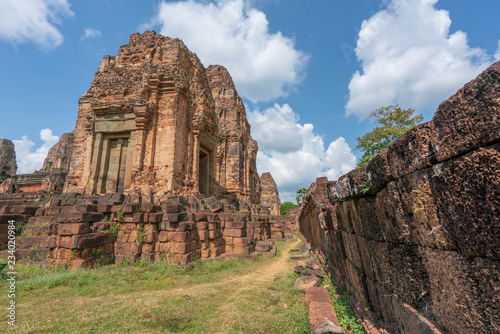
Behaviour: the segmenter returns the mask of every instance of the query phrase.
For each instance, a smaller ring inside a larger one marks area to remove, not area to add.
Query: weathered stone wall
[[[200,258],[215,258],[232,254],[248,255],[253,252],[258,241],[267,239],[282,240],[284,236],[284,225],[281,217],[270,215],[268,208],[256,205],[230,203],[226,200],[219,200],[213,197],[200,200],[175,195],[153,196],[128,196],[118,193],[102,195],[83,195],[75,193],[52,196],[47,204],[41,207],[31,206],[13,206],[7,205],[0,208],[0,247],[6,242],[8,220],[13,219],[18,224],[25,222],[21,236],[17,237],[19,248],[16,252],[17,257],[45,260],[49,263],[59,263],[68,264],[72,267],[90,266],[100,263],[104,264],[126,261],[132,262],[142,259],[167,261],[171,263],[186,264]]]
[[[299,205],[299,207],[292,208],[291,210],[284,215],[285,225],[285,231],[288,232],[293,232],[291,233],[299,232],[299,217],[302,209]]]
[[[497,333],[500,327],[500,64],[496,63],[440,105],[432,121],[416,127],[391,144],[388,150],[378,155],[365,167],[353,171],[326,185],[330,204],[325,207],[324,200],[314,200],[315,195],[324,195],[324,189],[316,184],[310,190],[300,219],[301,231],[327,260],[330,273],[339,287],[348,291],[353,308],[364,320],[365,327],[370,334],[386,330],[392,333]]]
[[[6,179],[15,175],[17,170],[17,166],[14,145],[10,140],[6,139],[0,139],[0,182]]]
[[[317,249],[326,249],[329,244],[325,234],[321,231],[332,230],[338,227],[335,215],[333,214],[334,210],[332,203],[331,204],[327,197],[327,189],[328,179],[325,177],[316,178],[316,182],[312,183],[308,190],[308,193],[302,197],[302,209],[299,215],[299,229],[301,234]]]
[[[216,179],[220,186],[224,196],[233,195],[241,202],[260,204],[260,185],[256,166],[257,144],[250,135],[250,125],[247,119],[244,105],[235,88],[232,78],[226,69],[219,65],[211,65],[206,70],[212,94],[215,101],[216,113],[218,121],[218,134]]]
[[[274,215],[280,215],[281,203],[279,197],[279,193],[277,189],[277,186],[272,176],[269,172],[267,172],[262,174],[260,178],[261,190],[261,204],[267,206],[271,209],[271,213]]]

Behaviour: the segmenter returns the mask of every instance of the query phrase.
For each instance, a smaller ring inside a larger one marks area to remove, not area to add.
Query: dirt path
[[[137,313],[157,308],[167,300],[184,299],[196,301],[201,299],[212,304],[212,296],[216,296],[214,302],[219,306],[211,312],[212,316],[208,321],[211,326],[222,329],[221,333],[227,333],[241,315],[241,305],[246,305],[250,299],[254,296],[265,296],[269,294],[270,289],[276,289],[273,282],[293,271],[294,263],[288,260],[290,250],[298,245],[300,241],[284,244],[277,257],[263,262],[258,265],[249,265],[248,271],[244,269],[242,273],[221,278],[213,282],[194,284],[189,284],[170,289],[149,291],[140,291],[122,294],[93,297],[82,297],[72,298],[72,305],[78,305],[82,307],[92,304],[102,304],[113,305],[117,310],[134,309]],[[279,307],[287,307],[285,304]]]
[[[267,266],[262,266],[254,271],[241,276],[237,276],[219,283],[226,284],[235,284],[239,291],[266,285],[267,283],[271,283],[276,278],[284,275],[289,272],[290,267],[293,271],[293,265],[286,262],[289,257],[289,251],[297,245],[299,241],[290,244],[280,252],[279,257],[276,258],[276,261]]]
[[[288,245],[280,252],[279,257],[276,258],[276,261],[271,262],[266,266],[260,266],[258,269],[244,275],[235,277],[221,281],[219,284],[230,285],[232,288],[227,296],[227,302],[225,303],[219,308],[217,313],[222,315],[216,321],[222,321],[222,325],[230,325],[233,319],[238,314],[236,307],[233,306],[238,303],[241,298],[245,298],[242,293],[247,290],[252,291],[260,291],[267,286],[270,287],[273,281],[293,270],[293,264],[286,261],[289,257],[289,250],[298,245],[299,241]]]

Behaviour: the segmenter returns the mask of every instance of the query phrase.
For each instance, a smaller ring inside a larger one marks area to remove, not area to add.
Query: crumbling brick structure
[[[218,140],[217,151],[216,180],[221,187],[224,194],[233,194],[237,200],[248,203],[260,204],[260,182],[256,166],[257,144],[250,136],[250,126],[246,117],[245,108],[241,99],[238,95],[231,77],[226,69],[219,65],[212,65],[207,68],[207,74],[212,94],[215,101],[216,113],[218,121]]]
[[[66,176],[69,170],[73,149],[73,133],[64,133],[59,140],[49,151],[47,156],[44,161],[42,169],[29,174],[24,174],[16,175],[4,185],[0,188],[11,189],[10,192],[25,193],[48,192],[55,192],[60,193],[63,189]]]
[[[72,156],[73,150],[73,142],[74,136],[72,132],[70,133],[64,133],[59,140],[48,152],[47,156],[44,161],[41,171],[46,172],[58,172],[66,174],[69,172],[70,164]]]
[[[279,195],[276,184],[272,176],[269,172],[267,172],[262,174],[260,180],[262,192],[261,193],[261,204],[269,207],[273,215],[280,215],[281,203],[279,197]]]
[[[7,221],[13,219],[18,224],[23,222],[22,235],[18,237],[19,249],[15,251],[18,258],[28,258],[54,264],[60,263],[69,265],[74,268],[125,261],[132,263],[138,260],[156,260],[179,264],[185,264],[201,258],[217,258],[234,255],[248,255],[254,251],[257,243],[261,240],[284,240],[284,225],[281,217],[270,215],[268,208],[257,205],[239,204],[213,198],[199,199],[174,195],[165,195],[161,198],[137,195],[125,195],[118,193],[103,195],[85,195],[73,193],[52,196],[47,204],[41,207],[23,205],[19,206],[6,205],[0,208],[0,247],[5,246],[7,239]]]
[[[119,192],[142,194],[169,193],[195,196],[199,193],[210,197],[215,191],[215,158],[217,147],[217,122],[214,103],[204,68],[196,55],[190,52],[181,40],[161,36],[152,31],[141,34],[131,34],[128,45],[123,45],[116,56],[103,58],[90,88],[79,101],[79,108],[74,135],[74,150],[70,171],[66,180],[65,193],[76,192],[84,194],[99,194]]]
[[[80,100],[75,130],[70,134],[63,135],[59,143],[50,150],[42,171],[23,176],[18,181],[31,191],[40,191],[46,183],[46,177],[68,173],[63,193],[29,200],[16,194],[0,200],[0,245],[5,241],[8,220],[13,219],[19,225],[23,224],[17,256],[41,259],[51,263],[67,263],[74,267],[104,263],[143,260],[161,260],[184,264],[200,258],[215,258],[230,254],[249,255],[261,239],[284,239],[284,219],[271,214],[270,208],[260,205],[261,197],[260,181],[256,167],[257,143],[252,139],[243,104],[227,71],[222,66],[211,66],[207,72],[196,56],[188,50],[182,41],[158,35],[154,31],[131,35],[128,45],[122,46],[116,56],[103,58],[90,88]],[[276,187],[273,181],[274,200],[280,203]]]
[[[17,170],[16,155],[15,156],[14,144],[10,140],[6,139],[0,139],[0,182],[15,175]]]

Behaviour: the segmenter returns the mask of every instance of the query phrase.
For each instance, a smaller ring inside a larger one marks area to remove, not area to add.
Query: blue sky
[[[116,55],[120,45],[127,44],[130,33],[153,29],[171,37],[180,37],[192,52],[196,52],[205,66],[217,63],[228,68],[246,105],[253,136],[259,143],[258,168],[260,173],[270,171],[278,184],[282,200],[293,200],[296,189],[308,186],[317,177],[327,175],[331,181],[353,168],[360,152],[354,150],[357,138],[373,128],[368,114],[379,107],[398,103],[404,107],[412,107],[423,113],[426,121],[430,120],[438,105],[500,57],[498,17],[500,2],[496,0],[467,1],[463,0],[389,0],[319,1],[285,0],[155,1],[98,0],[79,1],[63,0],[0,0],[0,93],[1,109],[0,137],[14,140],[19,165],[18,174],[40,168],[47,151],[63,133],[74,130],[79,99],[89,87],[103,55]]]

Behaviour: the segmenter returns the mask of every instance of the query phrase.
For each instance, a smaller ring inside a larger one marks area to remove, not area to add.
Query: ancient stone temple
[[[214,174],[217,148],[217,122],[214,103],[205,71],[197,56],[189,51],[182,41],[158,35],[154,31],[130,35],[129,44],[121,47],[116,56],[103,58],[90,88],[79,101],[79,108],[74,135],[74,152],[69,173],[66,181],[65,192],[75,192],[89,194],[99,194],[120,192],[142,194],[157,194],[161,192],[175,194],[212,196],[216,190]]]
[[[280,240],[291,235],[284,235],[284,219],[270,214],[273,205],[261,205],[261,188],[256,166],[257,143],[250,137],[250,129],[242,102],[227,71],[222,66],[211,66],[207,71],[196,56],[188,50],[182,41],[158,35],[154,31],[131,35],[128,45],[122,46],[115,57],[104,56],[90,88],[80,100],[75,130],[62,136],[60,140],[49,152],[41,171],[18,176],[7,187],[18,184],[20,191],[0,195],[0,249],[8,241],[7,226],[9,220],[15,220],[22,229],[16,256],[77,267],[126,261],[157,260],[183,264],[202,258],[242,256],[275,255],[276,249],[268,239]],[[272,182],[276,201],[279,207],[276,185]],[[264,197],[269,201],[268,191]]]
[[[14,148],[14,144],[8,139],[0,139],[0,181],[4,180],[10,177],[15,175],[17,170],[16,157]]]
[[[235,195],[239,201],[250,203],[260,203],[260,182],[256,167],[257,143],[251,137],[249,124],[246,117],[245,108],[241,99],[237,93],[232,78],[224,67],[217,65],[212,65],[207,68],[207,74],[210,86],[215,103],[219,132],[217,149],[216,180],[221,186],[223,192]]]
[[[73,149],[73,140],[74,136],[73,133],[64,133],[56,144],[49,150],[41,171],[46,172],[52,172],[57,171],[65,173],[68,173],[70,165]]]
[[[261,204],[270,208],[271,214],[276,215],[280,215],[281,201],[280,203],[279,195],[276,184],[272,176],[269,172],[265,172],[267,173],[263,173],[260,179],[262,189],[261,194]]]

